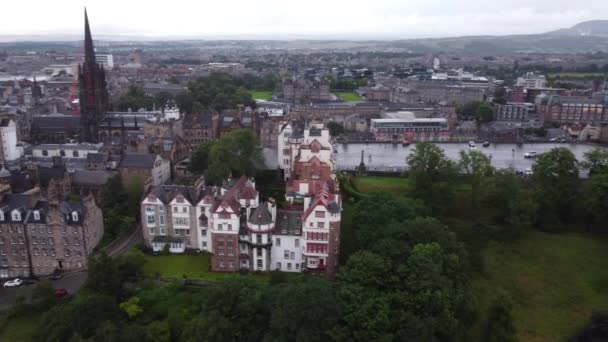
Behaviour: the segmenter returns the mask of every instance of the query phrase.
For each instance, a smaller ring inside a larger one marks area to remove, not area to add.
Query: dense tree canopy
[[[579,174],[578,163],[572,152],[566,148],[561,147],[552,149],[552,150],[539,156],[533,166],[533,178],[536,188],[536,198],[538,205],[538,215],[539,223],[547,228],[549,225],[572,219],[574,205],[578,196]]]
[[[209,142],[200,146],[193,154],[190,168],[193,173],[204,173],[206,170],[206,175],[210,181],[216,182],[220,182],[230,175],[237,176],[241,175],[254,176],[257,170],[263,165],[264,161],[261,148],[258,140],[254,133],[248,129],[236,130],[216,141]]]
[[[186,113],[197,113],[206,110],[210,110],[221,111],[225,109],[233,109],[240,105],[255,107],[255,101],[247,89],[242,86],[241,80],[228,74],[220,73],[213,73],[208,76],[200,78],[188,84],[188,91],[178,94],[175,99],[180,110]]]
[[[477,204],[480,195],[480,191],[485,182],[493,175],[494,169],[491,163],[491,158],[477,150],[472,150],[468,151],[460,151],[460,157],[459,166],[462,173],[469,177],[472,187],[472,200],[474,204]]]

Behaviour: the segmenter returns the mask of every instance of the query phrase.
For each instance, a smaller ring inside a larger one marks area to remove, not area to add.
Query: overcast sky
[[[401,38],[439,37],[469,35],[494,35],[539,33],[570,26],[582,21],[596,19],[608,19],[608,0],[485,0],[272,0],[88,0],[2,0],[0,26],[0,35],[81,34],[83,26],[83,6],[87,6],[93,35],[129,35],[163,37],[187,37],[218,38],[231,36],[245,38],[261,37],[266,38],[304,37]]]

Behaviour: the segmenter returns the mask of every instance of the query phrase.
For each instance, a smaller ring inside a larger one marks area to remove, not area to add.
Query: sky
[[[83,7],[87,7],[93,35],[117,35],[174,38],[237,38],[250,39],[321,38],[384,39],[445,37],[469,35],[495,35],[540,33],[570,26],[582,21],[597,19],[608,19],[608,0],[485,0],[224,0],[41,0],[17,1],[5,0],[1,7],[3,13],[0,17],[0,35],[12,35],[81,34],[83,29]]]

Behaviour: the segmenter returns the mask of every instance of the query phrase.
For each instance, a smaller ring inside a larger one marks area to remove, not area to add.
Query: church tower
[[[80,140],[83,142],[99,143],[99,133],[98,135],[99,124],[108,108],[108,94],[104,68],[96,62],[95,52],[87,14],[85,7],[85,17],[84,62],[79,67],[78,73],[79,81],[79,100],[81,116],[81,126],[82,130]]]

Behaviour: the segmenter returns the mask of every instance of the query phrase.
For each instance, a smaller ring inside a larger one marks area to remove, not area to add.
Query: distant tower
[[[99,137],[98,133],[99,123],[108,108],[108,94],[104,68],[96,62],[95,52],[86,9],[85,7],[85,17],[84,62],[80,65],[78,70],[79,84],[79,101],[81,117],[81,123],[82,133],[80,137],[80,141],[95,143],[99,143]]]

